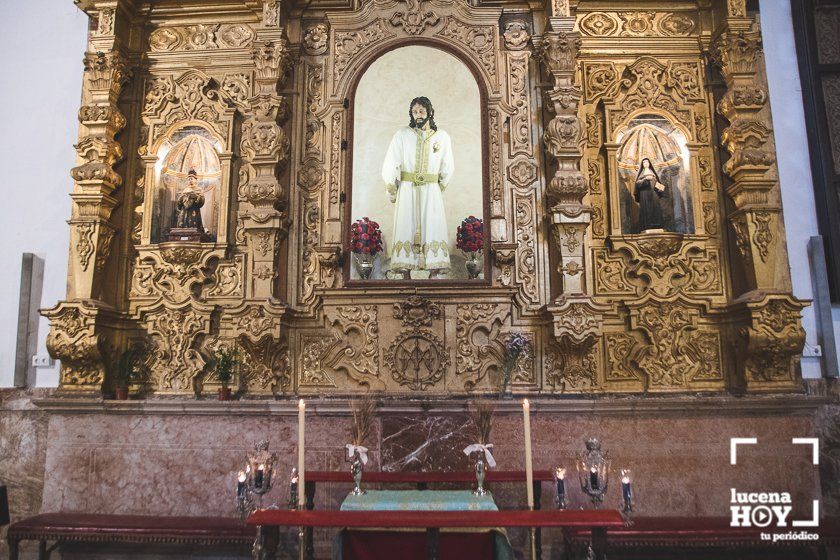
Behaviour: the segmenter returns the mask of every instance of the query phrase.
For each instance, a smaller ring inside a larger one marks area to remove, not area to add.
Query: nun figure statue
[[[664,196],[666,187],[661,183],[650,159],[644,158],[641,162],[639,170],[635,181],[634,198],[639,205],[639,232],[644,232],[650,230],[663,230],[663,218],[659,200]]]

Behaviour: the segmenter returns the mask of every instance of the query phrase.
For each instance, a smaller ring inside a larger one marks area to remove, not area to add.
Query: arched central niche
[[[156,181],[158,193],[156,200],[153,228],[153,242],[165,241],[169,230],[176,226],[177,201],[181,192],[188,187],[190,174],[194,174],[197,187],[204,197],[204,203],[200,210],[204,232],[207,240],[214,241],[218,230],[220,195],[222,172],[219,156],[221,145],[207,130],[199,126],[187,126],[177,130],[162,142],[157,152]]]
[[[694,227],[690,153],[686,136],[682,130],[666,118],[655,114],[642,114],[633,119],[616,134],[616,141],[619,145],[616,156],[620,187],[621,224],[623,233],[642,233],[640,222],[640,203],[634,198],[636,184],[643,160],[651,162],[659,181],[665,188],[661,197],[655,197],[662,219],[662,230],[681,233],[694,233]]]
[[[374,61],[360,78],[352,103],[353,112],[351,198],[348,224],[365,217],[378,223],[382,231],[383,251],[376,260],[371,281],[405,281],[403,274],[391,269],[395,250],[407,251],[405,246],[394,247],[395,205],[383,181],[383,163],[397,131],[408,134],[410,103],[414,98],[422,96],[430,100],[434,109],[434,119],[439,132],[430,139],[429,150],[444,150],[443,131],[451,141],[454,171],[442,194],[444,213],[428,217],[435,220],[446,219],[446,243],[433,246],[439,256],[446,254],[450,263],[448,272],[439,276],[440,281],[468,279],[464,254],[456,248],[456,232],[463,219],[472,216],[486,220],[483,164],[482,97],[476,78],[463,61],[445,51],[424,45],[408,45],[388,51]],[[411,280],[429,279],[429,270],[417,269],[410,272]],[[360,279],[356,266],[350,266],[350,278]],[[489,235],[489,228],[484,226],[485,237]]]

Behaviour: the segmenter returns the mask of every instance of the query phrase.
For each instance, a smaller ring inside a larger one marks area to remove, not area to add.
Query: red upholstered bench
[[[256,529],[232,518],[204,517],[107,515],[72,513],[48,513],[35,516],[12,524],[9,528],[7,537],[10,551],[10,560],[17,560],[19,543],[24,540],[39,540],[39,560],[48,560],[51,549],[47,548],[47,541],[64,542],[120,543],[163,544],[210,546],[233,545],[249,545],[255,540]]]

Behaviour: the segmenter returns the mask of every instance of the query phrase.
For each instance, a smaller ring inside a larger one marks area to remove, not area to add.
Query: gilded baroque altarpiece
[[[236,343],[242,357],[236,380],[244,395],[351,394],[371,390],[397,395],[438,396],[498,391],[506,335],[522,331],[535,348],[510,374],[514,392],[549,394],[798,390],[798,358],[805,339],[798,318],[804,303],[792,298],[759,22],[742,0],[661,2],[559,0],[530,4],[497,0],[318,0],[307,2],[264,0],[76,0],[91,18],[75,168],[67,299],[43,313],[51,320],[48,349],[62,364],[60,387],[67,395],[98,393],[107,387],[117,355],[131,344],[146,348],[144,373],[132,386],[143,394],[198,394],[214,390],[213,349]],[[418,282],[360,285],[349,280],[347,244],[350,154],[365,149],[363,138],[348,142],[355,86],[371,63],[388,51],[414,43],[443,49],[469,67],[482,93],[485,219],[489,233],[486,280],[471,284]],[[679,190],[678,227],[636,233],[627,189],[630,166],[650,147],[679,162],[666,170]],[[165,232],[180,181],[195,167],[207,201],[201,211],[213,234],[201,239],[172,240]]]

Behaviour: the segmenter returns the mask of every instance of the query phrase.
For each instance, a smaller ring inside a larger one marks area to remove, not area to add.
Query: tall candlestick
[[[525,451],[526,473],[526,487],[528,508],[532,511],[534,506],[533,485],[533,472],[532,459],[531,438],[530,415],[530,404],[528,400],[524,398],[523,403],[524,426],[525,436]]]
[[[244,498],[246,491],[246,475],[244,471],[240,471],[238,474],[237,483],[237,498]]]
[[[305,400],[299,399],[299,418],[298,441],[298,503],[299,509],[305,509],[305,480],[304,482],[305,471]]]

